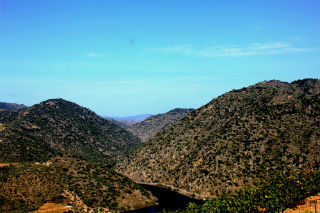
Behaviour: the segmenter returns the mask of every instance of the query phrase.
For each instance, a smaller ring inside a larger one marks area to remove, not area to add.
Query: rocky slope
[[[21,111],[14,115],[2,113],[2,128],[0,132],[0,162],[44,161],[51,157],[67,153],[71,153],[85,159],[103,163],[112,164],[114,160],[118,159],[123,156],[127,152],[140,143],[139,139],[122,128],[99,116],[90,110],[71,102],[60,99],[52,99],[40,103]]]
[[[319,168],[320,154],[320,79],[305,79],[289,83],[277,81],[266,81],[244,88],[226,93],[214,99],[202,107],[190,113],[183,119],[168,127],[151,139],[117,166],[117,171],[137,181],[146,182],[155,182],[174,186],[188,191],[206,196],[213,196],[221,191],[232,190],[245,186],[258,184],[265,174],[272,171],[292,171],[302,169]]]
[[[166,127],[178,121],[184,117],[194,109],[186,109],[176,108],[166,113],[154,115],[149,117],[146,119],[140,122],[128,127],[127,130],[131,132],[134,135],[138,137],[143,141],[147,141],[150,138],[154,136],[160,131]]]
[[[105,210],[100,212],[115,212],[135,209],[151,205],[155,203],[155,198],[147,191],[127,178],[105,167],[67,156],[56,157],[43,164],[35,163],[26,163],[9,166],[0,167],[0,212],[31,212],[48,202],[65,204],[72,207],[72,212],[95,212],[98,210]]]

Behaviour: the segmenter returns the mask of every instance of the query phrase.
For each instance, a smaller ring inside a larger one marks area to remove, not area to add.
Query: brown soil
[[[65,212],[72,209],[70,208],[72,207],[68,207],[67,204],[57,203],[55,203],[49,202],[45,204],[36,211],[33,213],[61,213]]]
[[[318,200],[317,203],[317,212],[320,212],[320,193],[317,195],[309,197],[304,200],[303,204],[300,205],[293,209],[288,209],[283,213],[314,213],[315,211],[315,207],[314,200]]]

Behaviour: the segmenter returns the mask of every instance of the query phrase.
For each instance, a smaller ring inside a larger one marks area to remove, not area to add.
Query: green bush
[[[287,175],[280,173],[273,174],[268,178],[259,186],[255,188],[251,187],[247,187],[233,192],[228,192],[220,194],[217,199],[212,199],[201,205],[197,205],[193,203],[190,203],[185,210],[175,212],[196,213],[203,213],[207,212],[214,213],[246,213],[253,212],[251,213],[260,212],[284,212],[285,209],[294,207],[301,203],[304,199],[317,193],[320,191],[320,171],[310,171],[308,172],[305,171],[294,174]]]

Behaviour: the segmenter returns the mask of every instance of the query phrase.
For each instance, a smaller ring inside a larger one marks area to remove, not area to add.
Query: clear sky
[[[276,79],[289,82],[304,78],[320,78],[320,0],[254,0],[250,1],[236,0],[106,0],[102,1],[88,0],[0,0],[0,101],[22,103],[28,105],[32,105],[48,99],[61,97],[89,108],[101,115],[122,116],[149,113],[155,114],[165,112],[176,107],[197,108],[208,102],[213,98],[233,89],[238,89],[265,80]]]

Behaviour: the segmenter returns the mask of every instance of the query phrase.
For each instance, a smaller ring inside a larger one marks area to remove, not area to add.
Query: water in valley
[[[153,195],[158,198],[158,205],[156,205],[140,209],[125,212],[128,213],[158,213],[163,211],[164,209],[168,211],[169,210],[171,211],[179,209],[184,209],[187,205],[189,202],[193,202],[197,204],[201,204],[204,202],[203,201],[190,198],[177,192],[173,191],[169,189],[163,188],[156,186],[142,184],[140,185],[149,191],[152,192]]]

